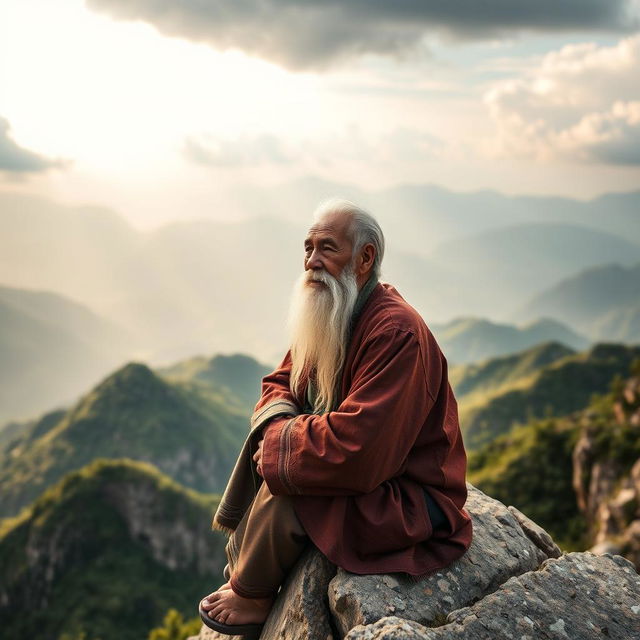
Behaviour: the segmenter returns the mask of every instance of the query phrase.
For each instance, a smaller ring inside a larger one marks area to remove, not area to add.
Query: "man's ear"
[[[361,248],[360,253],[357,269],[357,273],[360,275],[364,274],[368,272],[372,269],[375,258],[376,252],[375,246],[371,243],[367,243]]]

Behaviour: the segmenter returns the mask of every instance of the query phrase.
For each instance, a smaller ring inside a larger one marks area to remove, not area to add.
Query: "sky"
[[[501,0],[442,2],[438,0],[242,0],[55,0],[5,0],[0,6],[0,190],[36,194],[69,204],[91,203],[113,208],[139,229],[153,228],[171,220],[243,215],[232,206],[234,194],[248,186],[274,186],[309,175],[374,191],[406,183],[431,183],[457,191],[492,189],[509,194],[546,194],[588,199],[606,192],[640,189],[640,0]]]

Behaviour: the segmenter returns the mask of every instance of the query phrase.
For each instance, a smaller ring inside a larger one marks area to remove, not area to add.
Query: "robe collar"
[[[356,299],[351,317],[349,334],[347,341],[347,346],[350,341],[352,334],[366,302],[375,288],[379,281],[375,274],[372,273],[367,281],[360,290]]]

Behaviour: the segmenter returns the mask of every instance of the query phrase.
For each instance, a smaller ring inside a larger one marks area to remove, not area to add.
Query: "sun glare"
[[[9,120],[12,136],[19,144],[45,155],[67,157],[84,166],[100,170],[148,162],[153,163],[164,154],[175,152],[186,135],[203,131],[224,136],[261,130],[295,126],[294,103],[311,97],[317,80],[312,74],[291,74],[277,66],[234,51],[218,52],[207,46],[163,36],[147,24],[117,22],[88,10],[77,0],[52,3],[45,0],[28,0],[7,6],[2,10],[0,78],[3,94],[1,115]]]

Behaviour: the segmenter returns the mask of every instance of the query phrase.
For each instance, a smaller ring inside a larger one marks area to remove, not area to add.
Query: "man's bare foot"
[[[225,590],[231,589],[230,582],[228,581],[223,584],[215,591],[209,594],[202,599],[203,608],[207,609],[208,603],[215,601],[217,597],[218,592]]]
[[[273,604],[274,598],[244,598],[235,593],[227,582],[218,589],[202,600],[202,608],[208,612],[209,617],[219,622],[230,625],[235,625],[255,623],[263,623],[267,618]]]

